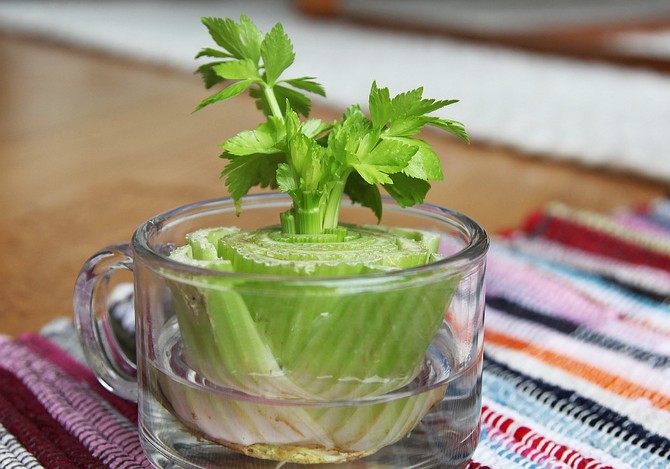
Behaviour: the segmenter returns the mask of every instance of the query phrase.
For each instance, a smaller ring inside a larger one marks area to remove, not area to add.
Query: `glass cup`
[[[353,276],[288,276],[233,273],[179,263],[167,256],[184,242],[186,234],[204,228],[232,225],[248,231],[269,225],[290,207],[290,198],[277,193],[244,197],[241,216],[231,198],[195,203],[158,216],[140,225],[129,244],[113,245],[98,252],[83,267],[74,290],[75,321],[88,362],[103,385],[118,395],[138,402],[140,440],[149,459],[156,467],[229,468],[297,468],[308,462],[322,468],[337,462],[341,468],[460,468],[466,464],[478,444],[480,425],[484,306],[484,278],[488,236],[478,224],[462,214],[430,204],[401,209],[393,200],[385,200],[383,225],[438,233],[440,260],[419,267]],[[110,281],[119,268],[133,271],[136,345],[131,354],[116,340],[107,307]],[[345,200],[339,217],[343,223],[376,224],[370,210]]]

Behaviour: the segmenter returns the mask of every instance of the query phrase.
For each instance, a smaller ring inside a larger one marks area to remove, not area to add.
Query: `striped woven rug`
[[[650,204],[605,215],[553,205],[529,217],[523,228],[494,238],[489,259],[481,441],[468,468],[637,468],[670,468],[670,200],[657,200]],[[124,468],[149,467],[140,447],[136,427],[135,405],[114,396],[100,386],[84,363],[69,318],[50,324],[40,335],[30,334],[16,340],[0,339],[0,468],[90,468],[97,467]]]

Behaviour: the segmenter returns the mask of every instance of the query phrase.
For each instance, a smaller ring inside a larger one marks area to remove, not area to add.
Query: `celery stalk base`
[[[346,401],[332,401],[270,400],[242,394],[230,389],[211,389],[198,385],[198,377],[191,382],[175,380],[174,375],[190,376],[183,369],[166,372],[156,368],[154,376],[154,392],[168,409],[192,432],[240,453],[262,459],[302,464],[335,463],[355,460],[369,455],[407,436],[430,410],[443,399],[448,384],[440,384],[448,374],[448,369],[436,374],[434,369],[445,364],[443,357],[431,356],[429,352],[422,367],[423,371],[412,389],[375,398]],[[179,342],[172,337],[174,346],[168,354],[170,367],[179,362]],[[433,349],[432,355],[440,353]]]

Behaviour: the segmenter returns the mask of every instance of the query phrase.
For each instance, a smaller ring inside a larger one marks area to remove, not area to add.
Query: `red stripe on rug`
[[[552,460],[565,464],[574,469],[614,469],[609,465],[601,463],[593,458],[583,455],[579,451],[554,441],[534,431],[530,428],[517,422],[512,418],[497,412],[484,405],[482,409],[482,422],[495,431],[499,432],[509,443],[509,449],[529,460],[539,463],[545,463]]]
[[[124,399],[114,394],[103,387],[98,381],[94,373],[72,358],[56,345],[36,334],[23,334],[18,341],[42,358],[54,364],[77,381],[85,383],[97,394],[110,404],[124,417],[136,425],[138,420],[136,403]]]
[[[670,256],[645,248],[601,231],[544,213],[544,216],[536,215],[528,219],[523,230],[530,236],[535,236],[554,241],[595,254],[603,255],[626,262],[638,265],[644,265],[670,271]]]
[[[46,409],[23,383],[19,378],[4,368],[0,368],[0,420],[4,426],[19,442],[28,451],[46,468],[62,469],[75,468],[101,468],[105,467],[103,463],[88,452],[75,437],[68,433],[57,421],[52,418]]]
[[[466,467],[464,468],[467,469],[491,469],[490,467],[474,461],[470,461]]]

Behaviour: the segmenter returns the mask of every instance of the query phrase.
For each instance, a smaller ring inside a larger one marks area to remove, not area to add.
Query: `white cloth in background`
[[[396,93],[423,85],[426,96],[436,98],[459,98],[461,102],[440,111],[440,115],[464,122],[473,140],[506,145],[530,155],[577,160],[585,164],[632,171],[639,174],[670,180],[670,76],[653,72],[546,56],[415,34],[366,29],[355,25],[308,19],[295,12],[290,1],[196,1],[190,2],[156,1],[75,2],[37,1],[5,1],[0,4],[0,28],[48,37],[91,48],[172,66],[191,71],[198,67],[193,55],[201,48],[213,44],[198,19],[202,16],[226,16],[237,18],[245,11],[264,31],[280,20],[296,46],[297,60],[289,72],[292,76],[315,75],[326,88],[330,105],[343,108],[353,103],[365,104],[372,80]]]

